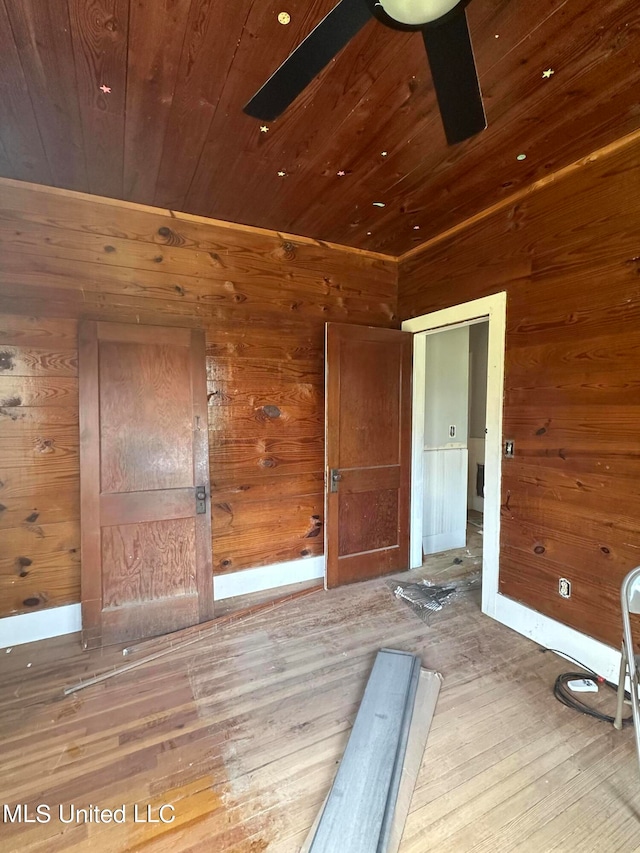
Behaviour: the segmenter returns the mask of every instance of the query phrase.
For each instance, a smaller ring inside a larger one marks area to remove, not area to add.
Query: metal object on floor
[[[419,658],[406,652],[384,649],[378,653],[365,693],[334,782],[321,811],[302,849],[306,853],[371,853],[397,850],[440,685],[440,675],[421,670]],[[411,744],[412,762],[406,763],[407,745]]]
[[[405,602],[426,624],[430,624],[430,616],[457,598],[463,593],[481,588],[481,572],[474,572],[458,579],[453,579],[447,583],[439,584],[426,579],[415,582],[400,581],[393,579],[386,581],[386,585],[390,588],[396,598]]]
[[[617,699],[617,708],[614,726],[618,729],[622,729],[622,714],[625,692],[625,678],[628,672],[630,680],[630,701],[632,709],[636,747],[640,764],[640,706],[638,695],[640,656],[634,653],[634,648],[630,614],[640,614],[640,565],[628,573],[622,582],[621,591],[621,605],[623,632],[622,650]]]

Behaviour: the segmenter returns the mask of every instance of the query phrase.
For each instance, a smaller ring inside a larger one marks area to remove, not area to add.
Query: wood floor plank
[[[630,728],[616,733],[612,727],[562,707],[551,695],[555,676],[573,666],[480,614],[478,591],[459,595],[425,624],[379,580],[292,600],[243,622],[227,624],[220,632],[128,673],[64,698],[62,688],[128,660],[118,648],[83,653],[75,635],[15,648],[0,655],[0,801],[8,803],[117,807],[174,805],[174,824],[45,824],[0,824],[0,849],[13,853],[55,851],[110,853],[202,853],[297,853],[325,797],[346,746],[376,654],[384,645],[419,655],[425,667],[443,672],[444,680],[399,853],[492,853],[564,851],[628,853],[638,849],[637,762]],[[424,568],[445,581],[474,569],[469,565],[434,565]]]

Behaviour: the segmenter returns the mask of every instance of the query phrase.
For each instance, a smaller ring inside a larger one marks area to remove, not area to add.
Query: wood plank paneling
[[[74,481],[71,485],[62,487],[58,486],[55,490],[47,492],[43,489],[36,488],[24,495],[18,494],[13,494],[9,500],[6,494],[0,500],[6,502],[0,504],[0,529],[13,528],[24,523],[58,523],[73,520],[79,521],[80,514],[78,486]]]
[[[8,548],[0,555],[1,615],[79,601],[79,507],[77,319],[205,329],[212,501],[214,573],[223,573],[322,554],[324,437],[324,322],[330,319],[381,326],[396,326],[397,264],[375,255],[324,246],[312,242],[190,218],[177,218],[161,211],[7,183],[0,194],[0,230],[3,242],[3,262],[0,274],[0,526]],[[19,556],[33,561],[22,578],[15,570]],[[68,549],[57,547],[63,531],[70,537]]]
[[[56,523],[41,523],[40,513],[32,512],[18,527],[2,529],[3,550],[0,559],[0,588],[5,612],[28,611],[44,606],[54,606],[65,602],[79,595],[80,532],[78,519]]]
[[[62,321],[11,315],[7,314],[0,317],[0,347],[4,344],[32,347],[40,349],[66,349],[75,350],[77,343],[77,324],[74,320]]]
[[[124,178],[125,198],[152,204],[161,159],[164,130],[175,89],[179,62],[191,0],[130,0],[131,8],[129,23],[129,55],[134,61],[129,61],[126,85],[124,152]]]
[[[79,590],[78,401],[76,322],[6,315],[0,319],[0,514],[3,547],[0,554],[0,585],[2,589],[3,613],[19,612],[76,601]]]
[[[234,3],[234,15],[225,14],[227,7],[224,0],[192,0],[177,75],[177,82],[167,120],[154,202],[160,206],[182,208],[211,125],[220,102],[220,97],[244,27],[250,6],[250,0]]]
[[[226,309],[246,302],[245,308],[258,307],[256,318],[270,311],[290,311],[292,319],[311,311],[324,319],[342,319],[357,312],[368,323],[375,325],[379,309],[393,319],[393,307],[389,301],[386,279],[388,262],[371,256],[350,255],[349,266],[341,265],[342,252],[331,252],[310,241],[295,242],[284,236],[276,241],[263,232],[245,232],[215,224],[207,226],[186,219],[168,220],[157,211],[142,214],[137,210],[131,211],[132,231],[126,234],[113,215],[113,205],[95,204],[95,216],[89,203],[78,200],[75,221],[71,212],[75,199],[61,199],[59,214],[56,208],[57,197],[42,200],[42,208],[26,211],[21,208],[19,188],[8,187],[0,203],[0,238],[7,278],[4,290],[7,296],[29,276],[31,285],[77,289],[77,274],[70,277],[68,260],[84,278],[82,289],[84,301],[100,298],[95,294],[111,293],[126,296],[128,305],[137,305],[129,300],[142,295],[182,302],[197,302],[223,319]],[[263,286],[270,281],[279,291],[278,303],[263,298]],[[367,277],[346,274],[355,267],[367,272]],[[193,313],[193,308],[174,305],[174,312]],[[26,254],[33,258],[26,271],[24,260]],[[287,261],[281,274],[280,261]]]
[[[23,417],[24,409],[3,409],[3,425],[0,434],[0,453],[6,461],[5,468],[11,470],[29,465],[28,459],[40,460],[40,457],[54,455],[64,449],[72,447],[77,439],[78,431],[77,420],[70,416],[68,424],[55,422],[51,418],[41,419],[39,423],[30,423],[28,417]],[[44,408],[45,412],[61,411],[51,408]],[[9,412],[14,413],[6,419]]]
[[[12,374],[22,376],[77,376],[77,363],[74,352],[57,352],[50,350],[5,346],[0,352],[0,374]]]
[[[3,59],[3,72],[0,84],[0,141],[2,146],[3,174],[21,176],[26,180],[45,183],[52,183],[52,176],[29,93],[29,88],[22,66],[18,47],[12,31],[4,0],[0,4],[0,54]]]
[[[33,407],[38,408],[42,406],[59,407],[77,407],[78,397],[78,385],[77,378],[65,377],[60,378],[40,377],[9,376],[0,374],[0,406],[8,417],[20,418],[30,415],[8,410],[20,406]]]
[[[10,162],[5,145],[0,138],[0,174],[10,174],[13,172],[13,168]]]
[[[247,11],[245,24],[237,44],[233,66],[219,96],[219,102],[202,148],[202,152],[181,209],[206,214],[210,208],[208,200],[212,195],[220,198],[217,187],[218,178],[226,185],[228,172],[241,172],[253,159],[253,151],[259,144],[262,123],[244,114],[241,108],[279,64],[274,55],[274,44],[283,60],[330,10],[333,4],[330,0],[319,0],[311,5],[297,0],[293,0],[290,6],[291,22],[285,27],[280,25],[274,10],[260,3],[252,3]],[[286,168],[282,165],[269,170],[269,183],[276,189],[278,181],[277,172]],[[228,133],[234,140],[234,153],[229,152],[224,139]],[[225,164],[225,170],[210,169],[213,162]],[[258,70],[267,68],[265,75]]]
[[[124,128],[127,63],[128,28],[130,0],[68,0],[74,61],[78,83],[78,96],[87,168],[88,190],[94,194],[117,197],[123,197]]]
[[[42,491],[66,490],[74,485],[79,473],[79,463],[77,451],[77,439],[73,438],[66,445],[54,443],[50,445],[44,444],[42,452],[39,446],[33,448],[32,453],[26,453],[22,459],[13,459],[3,461],[3,477],[0,492],[1,500],[25,499],[36,496],[39,500],[43,500]]]
[[[217,481],[227,486],[239,481],[243,481],[249,476],[259,470],[276,470],[281,474],[292,475],[312,473],[322,469],[324,461],[324,436],[319,433],[311,437],[303,436],[297,439],[263,438],[238,438],[231,434],[218,438],[210,449],[210,465],[218,471]]]
[[[318,217],[326,215],[325,203],[320,201],[323,195],[331,195],[333,204],[343,194],[352,198],[349,217],[354,217],[352,194],[360,182],[353,167],[353,153],[345,145],[344,125],[348,127],[348,139],[358,138],[357,150],[361,150],[364,142],[373,143],[377,136],[375,123],[382,120],[383,126],[390,121],[390,113],[404,105],[412,89],[397,77],[397,55],[402,51],[406,65],[419,66],[424,60],[424,48],[419,37],[413,40],[406,34],[395,33],[372,22],[365,27],[276,121],[267,124],[268,133],[260,132],[261,123],[241,115],[233,116],[232,133],[245,142],[235,153],[227,153],[219,131],[215,141],[219,154],[230,158],[234,166],[218,176],[205,158],[201,159],[199,174],[207,180],[194,185],[187,200],[187,207],[207,211],[214,197],[221,217],[245,222],[247,210],[241,196],[228,190],[239,180],[254,201],[261,220],[267,221],[269,207],[276,202],[285,223],[300,215],[300,188],[302,179],[319,203],[314,206]],[[334,3],[304,4],[293,20],[298,31],[282,37],[277,21],[270,15],[251,31],[239,47],[237,62],[252,63],[250,77],[257,91],[269,74],[329,11]],[[233,68],[223,97],[232,104],[238,99],[237,89],[241,86],[243,94],[253,94],[245,79],[238,79]],[[255,52],[255,41],[265,49],[262,67],[270,69],[261,79]],[[313,115],[330,115],[332,132],[327,134],[325,124],[309,120],[310,109]],[[282,170],[286,171],[285,180],[277,173]],[[348,171],[348,175],[338,176],[337,171]]]
[[[371,247],[400,253],[412,239],[414,245],[447,229],[523,186],[574,161],[578,151],[592,151],[639,127],[624,79],[630,70],[638,22],[628,2],[614,2],[604,6],[596,0],[583,0],[577,3],[539,3],[527,13],[523,4],[492,3],[493,19],[476,36],[475,19],[485,10],[476,2],[470,5],[469,16],[489,125],[485,132],[455,149],[442,150],[434,138],[432,147],[422,148],[425,140],[441,133],[437,117],[433,128],[426,122],[399,119],[393,127],[401,132],[389,145],[395,155],[384,164],[393,174],[376,187],[381,200],[390,202],[374,224],[363,219],[353,231],[355,239],[373,230]],[[423,152],[422,162],[416,163],[411,153],[415,145]],[[334,206],[334,224],[342,220],[342,208]],[[309,220],[304,215],[297,220],[302,233]],[[555,75],[543,80],[542,71],[551,67]],[[334,225],[330,225],[325,237],[332,239]],[[419,224],[420,232],[411,234],[412,225]],[[618,127],[614,136],[609,135],[613,122]],[[527,160],[517,161],[518,153],[525,153]]]
[[[502,290],[507,290],[507,329],[503,435],[515,441],[515,459],[503,461],[501,532],[500,591],[548,615],[617,647],[620,633],[619,590],[622,577],[640,561],[639,419],[640,401],[639,317],[640,141],[588,162],[506,209],[496,211],[400,262],[400,312],[403,317],[415,316]],[[572,598],[564,601],[558,594],[558,577],[568,577],[573,583]]]
[[[294,267],[299,275],[314,275],[318,281],[330,282],[333,275],[341,274],[341,281],[349,282],[350,277],[344,278],[345,269],[367,268],[366,293],[378,281],[384,284],[388,258],[368,251],[351,251],[346,246],[334,245],[328,247],[338,251],[326,253],[327,245],[312,239],[284,233],[275,241],[273,231],[234,224],[173,211],[168,222],[166,210],[129,203],[122,204],[107,198],[97,198],[60,191],[44,192],[38,196],[39,205],[24,205],[24,186],[19,182],[7,180],[2,183],[3,191],[0,201],[0,216],[17,224],[32,222],[92,233],[172,247],[184,246],[206,252],[219,252],[219,267],[226,256],[232,255],[239,264],[245,255],[250,270],[255,270],[261,255],[266,255],[262,272],[272,271],[271,263],[276,259],[286,260],[289,274],[282,277],[287,282]],[[113,209],[127,210],[127,229],[123,228]],[[362,291],[364,282],[357,277],[353,282],[353,287]],[[347,268],[339,259],[346,252],[351,260]]]
[[[38,0],[3,0],[7,11],[11,29],[38,124],[39,134],[44,146],[54,185],[72,189],[82,190],[87,188],[85,149],[78,103],[78,85],[73,62],[69,61],[72,56],[69,13],[66,0],[49,0],[43,3]]]
[[[311,401],[304,404],[289,404],[281,398],[275,389],[273,394],[264,400],[277,400],[281,405],[276,405],[272,402],[261,403],[259,398],[253,395],[242,402],[224,405],[223,412],[210,409],[211,421],[210,425],[211,441],[215,442],[218,433],[227,429],[232,423],[235,436],[248,438],[258,435],[266,438],[280,436],[291,438],[298,436],[315,436],[323,427],[322,412],[319,405],[322,396],[319,390],[315,397],[315,402]]]
[[[467,12],[488,120],[488,130],[458,145],[447,147],[421,35],[395,31],[371,20],[277,120],[265,124],[244,114],[241,108],[287,56],[331,9],[335,0],[289,0],[289,25],[279,24],[276,7],[253,0],[83,0],[1,0],[0,15],[0,174],[138,201],[398,255],[606,145],[640,129],[636,94],[640,81],[637,59],[638,17],[636,0],[508,0],[473,0]]]
[[[323,495],[296,496],[288,500],[279,495],[275,499],[273,494],[262,500],[235,500],[220,502],[216,493],[212,507],[212,521],[215,532],[216,551],[214,555],[215,573],[225,573],[271,562],[279,562],[272,554],[281,554],[283,560],[321,554],[323,550]]]

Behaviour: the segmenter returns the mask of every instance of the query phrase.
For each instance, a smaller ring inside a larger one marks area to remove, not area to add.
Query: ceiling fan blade
[[[262,120],[272,120],[279,116],[347,43],[352,39],[372,16],[365,0],[341,0],[300,44],[266,82],[243,109],[246,114]]]
[[[441,25],[423,28],[422,32],[446,137],[449,144],[461,142],[486,128],[487,124],[467,21],[464,9],[459,14],[449,17]]]

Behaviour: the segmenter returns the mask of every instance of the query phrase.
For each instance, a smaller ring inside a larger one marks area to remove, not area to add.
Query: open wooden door
[[[325,524],[326,586],[332,587],[408,568],[410,510],[412,334],[394,330],[329,323],[326,327],[326,395],[325,418],[326,437]]]
[[[213,606],[205,351],[204,332],[197,330],[84,321],[79,326],[79,356],[82,565],[81,578],[83,645],[87,648],[148,637],[176,630],[212,618]]]

